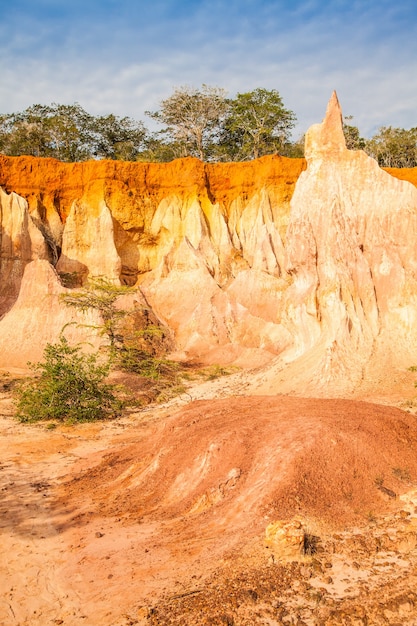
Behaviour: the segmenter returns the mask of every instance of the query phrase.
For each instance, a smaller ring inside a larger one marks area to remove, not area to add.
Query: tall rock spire
[[[307,160],[319,155],[346,150],[346,144],[343,129],[343,119],[341,107],[335,90],[332,95],[328,103],[325,116],[322,123],[313,125],[306,133],[305,146],[305,156]]]
[[[417,284],[415,273],[417,266],[417,251],[413,234],[417,232],[417,189],[409,182],[398,180],[379,168],[377,162],[362,151],[347,150],[344,137],[341,109],[335,91],[329,101],[323,122],[312,126],[306,134],[306,156],[309,167],[299,176],[291,202],[291,212],[286,237],[286,270],[294,280],[287,292],[288,310],[295,321],[291,330],[297,354],[306,354],[311,348],[316,348],[313,387],[329,389],[328,385],[340,380],[346,388],[356,389],[364,378],[364,371],[378,371],[384,376],[384,367],[403,366],[413,358],[417,337]]]

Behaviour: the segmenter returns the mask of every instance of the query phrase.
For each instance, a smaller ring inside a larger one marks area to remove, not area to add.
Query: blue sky
[[[278,90],[286,107],[294,111],[298,120],[294,136],[301,135],[311,124],[322,120],[332,90],[336,89],[345,115],[352,115],[362,134],[369,137],[383,124],[407,128],[417,126],[417,1],[411,0],[168,0],[0,0],[0,113],[19,111],[35,103],[78,103],[95,116],[109,113],[141,119],[150,127],[152,123],[144,114],[145,110],[157,110],[161,100],[169,96],[175,87],[185,85],[200,87],[203,83],[225,88],[230,96],[259,87]]]

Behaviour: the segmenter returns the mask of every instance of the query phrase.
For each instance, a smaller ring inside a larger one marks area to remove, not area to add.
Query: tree
[[[365,150],[371,156],[376,159],[381,167],[395,167],[399,168],[406,167],[417,167],[417,127],[407,130],[400,128],[395,128],[390,126],[380,128],[378,133],[366,142]]]
[[[155,112],[145,112],[151,118],[166,126],[163,132],[173,141],[182,145],[184,154],[181,156],[197,156],[203,161],[206,156],[206,149],[219,134],[220,124],[227,110],[226,91],[218,87],[213,87],[203,84],[201,90],[187,86],[176,88],[171,96],[160,103],[160,110]]]
[[[110,346],[110,355],[112,359],[115,353],[117,340],[118,340],[117,330],[119,322],[129,313],[118,307],[116,301],[122,296],[133,292],[132,288],[116,285],[105,279],[101,278],[90,279],[89,285],[79,291],[73,291],[62,295],[62,299],[67,306],[75,308],[83,312],[93,309],[98,311],[103,321],[102,332],[108,338]]]
[[[3,116],[2,151],[12,156],[24,154],[35,156],[52,157],[65,161],[81,161],[92,157],[91,146],[92,142],[91,123],[92,118],[79,104],[63,105],[53,103],[49,105],[36,104],[19,113]]]
[[[51,156],[50,141],[49,131],[44,121],[45,109],[42,105],[34,105],[21,113],[6,114],[2,116],[1,151],[6,154],[13,156],[17,156],[21,154],[26,154],[34,156]]]
[[[184,142],[169,140],[167,141],[163,139],[165,134],[162,130],[162,132],[151,134],[146,137],[144,143],[144,148],[137,154],[136,159],[137,161],[146,162],[168,162],[181,157],[187,156],[187,148]]]
[[[33,422],[43,420],[54,420],[70,422],[82,422],[115,417],[120,414],[124,404],[116,397],[114,386],[105,383],[104,380],[109,371],[109,364],[98,364],[96,355],[85,355],[79,346],[70,346],[62,333],[58,342],[54,344],[47,344],[44,353],[44,361],[37,364],[31,364],[31,368],[38,376],[17,389],[17,417],[23,422]]]
[[[285,108],[281,97],[277,90],[267,90],[263,88],[258,88],[250,92],[238,93],[235,99],[229,101],[229,106],[222,133],[221,144],[234,160],[244,160],[259,157],[268,154],[280,152],[284,153],[289,142],[291,131],[295,124],[296,118],[293,112]]]
[[[4,153],[7,143],[9,131],[9,125],[10,115],[5,114],[1,114],[0,117],[0,153]]]
[[[122,118],[111,114],[104,116],[95,117],[86,112],[78,103],[67,105],[53,103],[49,105],[36,104],[19,113],[0,115],[0,151],[13,157],[24,154],[43,157],[52,157],[67,162],[82,161],[95,158],[126,160],[135,160],[146,145],[147,130],[143,124],[127,117]]]
[[[360,136],[360,133],[358,127],[347,124],[345,121],[343,124],[343,130],[346,142],[346,147],[351,150],[363,150],[366,144],[366,140]],[[353,119],[353,116],[345,116],[343,120],[350,121]]]
[[[92,131],[91,127],[93,118],[77,103],[70,105],[63,105],[53,103],[50,108],[51,109],[46,118],[46,123],[49,130],[54,157],[62,161],[71,162],[87,160],[92,156],[91,146],[93,139]]]
[[[119,117],[112,114],[105,116],[100,116],[93,119],[91,124],[95,137],[94,155],[99,158],[116,160],[135,161],[145,146],[145,141],[147,134],[144,124],[136,121],[128,117]]]

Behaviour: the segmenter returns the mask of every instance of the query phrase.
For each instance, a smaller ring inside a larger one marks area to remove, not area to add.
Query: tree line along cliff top
[[[20,112],[0,113],[0,153],[10,156],[30,155],[55,158],[67,162],[108,159],[125,161],[164,162],[192,155],[204,161],[213,162],[245,161],[272,154],[298,158],[303,156],[304,137],[293,136],[297,118],[295,112],[285,107],[282,97],[276,89],[257,88],[249,92],[236,94],[234,98],[227,97],[227,92],[221,88],[202,84],[202,88],[184,87],[175,88],[172,94],[161,101],[158,111],[145,111],[157,130],[149,130],[142,121],[110,114],[95,116],[87,112],[78,104],[35,104]],[[362,137],[358,127],[352,123],[352,116],[344,116],[343,125],[347,148],[362,149],[375,159],[381,167],[417,167],[417,127],[407,129],[382,126],[370,140]]]

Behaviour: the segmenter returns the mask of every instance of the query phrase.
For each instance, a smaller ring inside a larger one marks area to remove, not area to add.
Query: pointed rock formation
[[[346,143],[343,131],[343,116],[339,101],[336,93],[334,90],[328,103],[325,117],[322,123],[311,126],[307,132],[305,138],[305,157],[308,162],[317,158],[319,154],[327,156],[335,155],[346,150]]]
[[[286,269],[293,281],[286,293],[285,324],[295,340],[285,356],[286,363],[293,362],[290,386],[294,384],[294,373],[299,362],[298,384],[312,392],[330,394],[333,390],[355,391],[370,374],[386,366],[390,368],[403,367],[415,358],[417,301],[417,189],[410,183],[396,179],[380,169],[375,161],[363,152],[347,150],[343,134],[341,109],[335,92],[331,97],[323,122],[310,128],[306,136],[307,169],[299,176],[291,203],[291,210],[286,239]],[[275,378],[270,372],[272,385]]]

